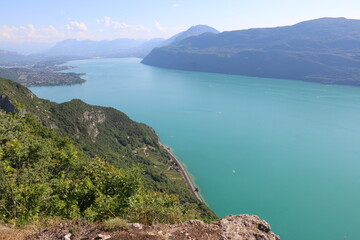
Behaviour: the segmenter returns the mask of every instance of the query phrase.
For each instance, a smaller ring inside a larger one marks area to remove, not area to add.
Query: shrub
[[[120,215],[128,205],[129,198],[136,194],[140,184],[140,172],[136,169],[119,169],[100,158],[89,158],[75,147],[69,139],[58,137],[55,132],[45,127],[36,119],[30,115],[23,117],[13,114],[6,114],[0,110],[0,221],[22,224],[47,216],[54,216],[72,219],[81,217],[85,217],[92,220],[97,220]]]
[[[146,191],[142,190],[137,194],[130,198],[129,208],[127,210],[128,217],[130,221],[145,224],[169,223],[172,224],[177,223],[196,218],[197,214],[195,210],[188,208],[181,203],[176,195],[161,193],[162,192]]]

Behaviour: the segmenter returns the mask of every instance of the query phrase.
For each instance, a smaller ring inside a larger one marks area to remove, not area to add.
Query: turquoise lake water
[[[360,88],[354,87],[316,84],[297,81],[259,78],[218,74],[190,72],[164,69],[144,65],[140,63],[140,59],[102,59],[75,61],[66,64],[79,67],[70,71],[86,73],[87,82],[81,85],[54,87],[34,87],[30,89],[40,97],[60,102],[78,98],[92,104],[114,107],[126,113],[133,119],[151,125],[159,134],[162,142],[171,147],[174,152],[187,167],[210,207],[221,217],[226,215],[243,213],[256,214],[270,223],[274,232],[286,240],[343,240],[345,236],[350,240],[360,238]]]

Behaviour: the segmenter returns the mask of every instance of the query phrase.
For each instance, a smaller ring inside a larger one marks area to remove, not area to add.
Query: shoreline
[[[180,173],[184,178],[190,190],[195,197],[197,199],[201,202],[206,204],[206,203],[203,198],[199,192],[199,188],[195,185],[190,175],[187,171],[185,167],[182,163],[175,155],[170,149],[170,148],[161,142],[158,134],[151,126],[152,131],[157,135],[159,145],[169,154],[171,159],[176,162],[179,167],[179,171]],[[64,65],[72,61],[83,60],[89,60],[86,58],[84,59],[79,59],[69,60],[59,64],[54,65],[56,66],[63,67],[66,69],[58,70],[53,70],[53,72],[67,73],[73,73],[75,72],[62,72],[69,70],[78,68],[78,66],[74,66]],[[85,81],[81,83],[69,84],[69,86],[73,85],[84,84],[87,80],[83,79],[81,79]],[[86,73],[75,73],[79,76],[81,76],[86,75]],[[95,59],[107,59],[105,58],[89,58],[90,60]],[[29,86],[32,87],[42,87],[40,86]],[[54,86],[63,86],[61,85],[51,85]],[[45,87],[49,87],[47,86],[45,85]],[[141,59],[143,58],[138,58]]]
[[[161,147],[166,151],[167,151],[173,161],[175,161],[178,165],[179,166],[181,175],[183,176],[188,186],[193,194],[200,202],[205,203],[204,199],[202,197],[197,189],[198,189],[194,183],[190,175],[182,163],[174,154],[170,149],[169,147],[164,144],[159,140],[158,142]]]

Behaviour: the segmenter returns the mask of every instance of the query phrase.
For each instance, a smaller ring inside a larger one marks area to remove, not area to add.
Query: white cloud
[[[0,28],[0,41],[31,41],[35,40],[35,41],[43,38],[43,36],[41,33],[41,29],[40,31],[32,24],[28,24],[27,26],[11,27],[4,25]]]
[[[155,27],[158,31],[166,31],[170,32],[175,31],[182,31],[187,29],[187,27],[183,25],[181,25],[170,27],[166,27],[162,25],[157,21],[154,21]]]
[[[175,3],[171,6],[176,7],[180,7],[182,5]]]
[[[65,25],[65,31],[59,31],[58,29],[51,25],[47,27],[42,28],[38,28],[32,24],[29,24],[25,26],[16,26],[10,27],[4,24],[0,29],[0,41],[26,42],[46,42],[57,41],[62,40],[66,38],[91,38],[91,35],[88,34],[88,29],[85,24],[80,23],[76,22],[72,22],[69,24]]]
[[[60,38],[64,37],[64,33],[62,33],[55,28],[55,27],[51,25],[46,28],[42,28],[41,31],[52,37],[56,38]]]
[[[186,29],[186,26],[164,26],[157,21],[155,21],[153,25],[148,28],[143,25],[130,24],[122,22],[113,21],[109,16],[104,16],[103,18],[95,21],[100,25],[92,29],[88,27],[85,23],[72,20],[69,21],[61,27],[56,27],[52,25],[45,26],[40,28],[35,25],[30,24],[19,26],[0,25],[0,41],[23,42],[52,42],[59,41],[70,38],[82,39],[105,40],[109,40],[119,38],[146,38],[148,39],[161,37],[166,38],[170,37]]]
[[[162,31],[166,31],[167,29],[161,25],[158,21],[155,21],[155,26],[157,30]]]
[[[80,32],[76,32],[76,34],[71,34],[73,35],[69,36],[70,38],[83,39],[91,39],[93,36],[91,34],[87,34],[89,33],[82,31],[78,31]]]
[[[36,28],[35,29],[34,25],[30,24],[28,24],[28,28],[26,29],[27,35],[28,38],[33,39],[38,39],[42,38],[42,35],[38,34]]]
[[[67,24],[64,26],[66,30],[85,31],[88,31],[88,29],[85,23],[81,23],[76,21],[71,21],[70,24]]]
[[[3,25],[1,29],[0,30],[0,35],[2,39],[9,40],[16,40],[16,32],[20,30],[16,27],[8,27],[7,25]]]
[[[93,37],[90,33],[90,31],[85,23],[83,23],[75,21],[72,21],[68,24],[64,25],[65,32],[64,33],[65,38],[87,39],[89,39]]]
[[[179,33],[180,32],[184,31],[189,27],[184,25],[171,26],[167,26],[169,25],[164,26],[159,22],[158,21],[154,21],[154,33],[155,33],[157,37],[161,37],[166,38],[171,37],[174,35]]]
[[[103,18],[96,21],[97,23],[102,24],[107,28],[111,28],[114,30],[121,30],[140,31],[149,31],[151,30],[142,25],[134,25],[120,22],[114,21],[111,20],[111,17],[107,16],[104,16]]]
[[[104,22],[106,27],[109,27],[111,24],[111,18],[108,16],[104,16]]]

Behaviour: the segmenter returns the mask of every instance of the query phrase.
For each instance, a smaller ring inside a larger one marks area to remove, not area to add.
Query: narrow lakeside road
[[[182,174],[186,181],[189,187],[194,195],[199,201],[204,202],[204,201],[198,191],[196,191],[197,188],[192,181],[192,180],[189,174],[186,170],[184,166],[171,151],[167,146],[163,144],[159,141],[159,143],[169,154],[172,159],[173,160],[179,165],[181,174]]]

